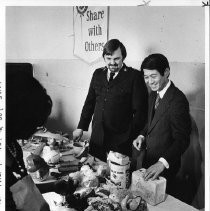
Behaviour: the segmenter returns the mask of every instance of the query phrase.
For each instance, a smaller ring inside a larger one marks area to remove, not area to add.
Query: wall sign
[[[74,18],[73,17],[74,25],[74,55],[89,63],[92,63],[99,59],[102,55],[103,49],[104,44],[107,42],[108,38],[108,7],[102,7],[76,6],[73,8],[73,12]]]

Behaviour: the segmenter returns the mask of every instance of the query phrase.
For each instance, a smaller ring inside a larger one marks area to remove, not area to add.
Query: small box
[[[166,180],[164,177],[160,177],[157,179],[152,181],[152,180],[145,181],[143,177],[144,174],[146,170],[144,169],[140,169],[138,170],[133,172],[132,175],[131,190],[135,195],[140,196],[148,203],[152,205],[156,205],[164,201],[165,201]]]

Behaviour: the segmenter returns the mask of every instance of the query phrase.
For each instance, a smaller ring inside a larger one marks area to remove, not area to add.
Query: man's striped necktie
[[[156,110],[158,106],[160,101],[160,96],[158,92],[157,95],[155,102],[154,109]]]

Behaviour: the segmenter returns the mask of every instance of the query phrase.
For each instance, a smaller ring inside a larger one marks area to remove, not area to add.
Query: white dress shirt
[[[114,74],[113,79],[118,75],[121,69],[122,69],[124,65],[122,65],[122,66],[119,70],[119,71],[115,72],[115,76]],[[108,69],[107,74],[107,80],[109,81],[111,71],[107,68]],[[125,67],[124,70],[125,71],[127,71]]]
[[[109,81],[111,71],[108,69],[107,74],[107,80]],[[114,73],[116,74],[113,76],[113,79],[118,75],[119,71],[118,71]]]

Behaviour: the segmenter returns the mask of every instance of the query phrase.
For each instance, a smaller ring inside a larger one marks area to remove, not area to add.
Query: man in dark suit
[[[127,54],[124,46],[118,39],[111,39],[105,45],[103,51],[103,56],[106,66],[95,70],[93,74],[88,93],[82,111],[79,123],[77,128],[73,133],[73,139],[76,141],[81,139],[83,132],[88,130],[89,125],[92,119],[92,131],[90,141],[90,153],[95,156],[103,160],[106,160],[106,154],[111,150],[130,156],[131,156],[132,146],[132,141],[138,136],[138,132],[145,126],[148,106],[148,92],[141,72],[125,65],[123,62]]]
[[[133,143],[134,147],[138,150],[145,148],[145,156],[143,162],[143,167],[147,169],[144,175],[145,180],[151,179],[154,180],[160,175],[164,176],[167,180],[167,192],[173,195],[173,190],[175,182],[175,177],[180,167],[181,160],[181,156],[188,146],[190,141],[191,123],[189,111],[189,104],[184,94],[169,80],[170,70],[169,64],[167,58],[161,54],[152,54],[145,58],[141,66],[141,71],[143,71],[145,83],[151,88],[151,92],[149,98],[148,120],[147,124],[138,137]]]

